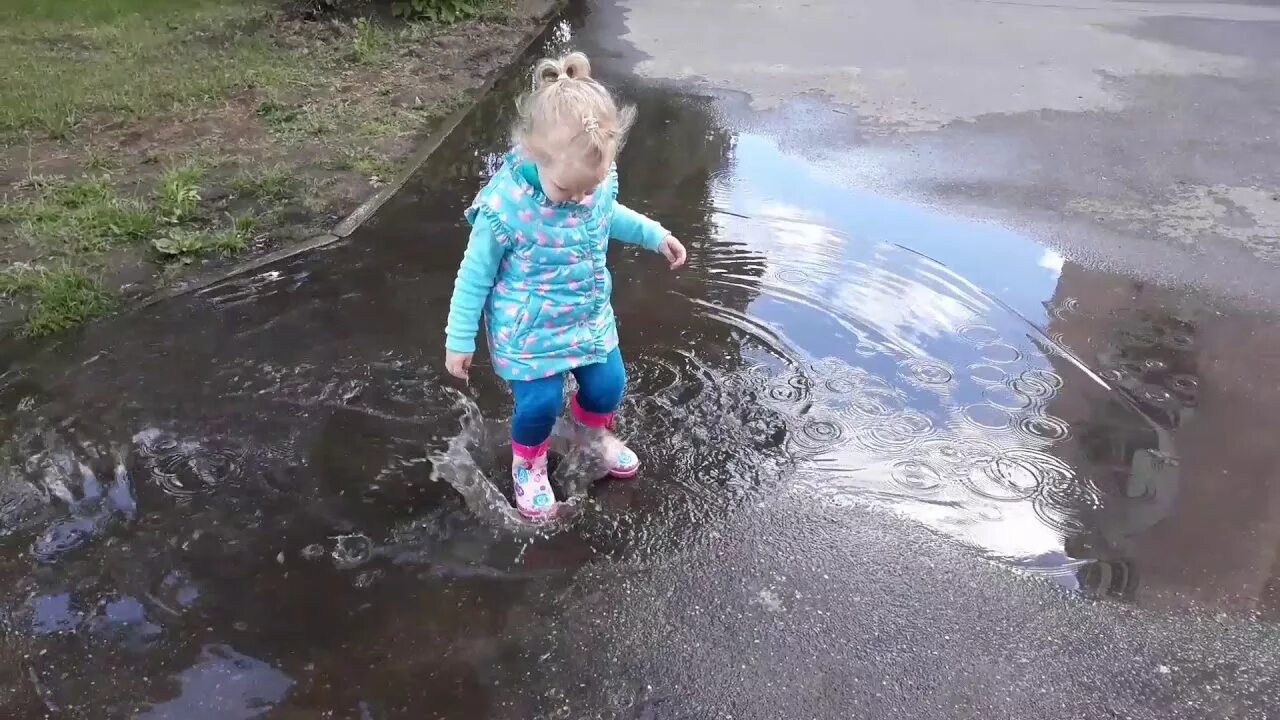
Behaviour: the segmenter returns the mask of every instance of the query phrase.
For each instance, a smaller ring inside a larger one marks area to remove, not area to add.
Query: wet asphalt
[[[635,483],[599,483],[571,450],[557,458],[557,487],[574,506],[565,522],[537,532],[514,521],[502,493],[508,395],[480,360],[470,388],[446,380],[439,365],[447,300],[467,233],[459,215],[500,154],[523,75],[513,73],[388,205],[348,240],[40,346],[5,346],[0,406],[6,460],[0,482],[0,576],[5,584],[0,704],[8,718],[1280,718],[1280,489],[1274,445],[1280,349],[1270,300],[1275,177],[1276,9],[1265,3],[807,3],[803,9],[759,4],[627,2],[575,6],[539,50],[584,49],[641,117],[621,161],[623,201],[660,219],[690,245],[690,268],[672,275],[657,260],[620,249],[611,255],[617,312],[632,382],[620,429],[647,462]]]

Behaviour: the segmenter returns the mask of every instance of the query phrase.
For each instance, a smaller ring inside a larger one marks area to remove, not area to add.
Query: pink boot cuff
[[[540,444],[535,446],[523,445],[512,441],[513,452],[516,457],[525,460],[533,460],[539,457],[547,454],[549,446],[549,439]]]
[[[572,412],[576,421],[585,426],[592,428],[606,429],[611,427],[616,413],[595,413],[585,410],[579,403],[576,394],[572,401]]]

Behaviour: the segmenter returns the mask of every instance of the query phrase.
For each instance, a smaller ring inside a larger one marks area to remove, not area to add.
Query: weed
[[[205,234],[194,231],[181,229],[172,229],[163,236],[155,238],[152,242],[152,247],[159,255],[168,260],[175,260],[187,263],[191,262],[199,255],[205,251]]]
[[[193,217],[200,201],[200,183],[204,177],[204,170],[197,165],[188,164],[171,168],[162,175],[156,191],[156,205],[163,219],[172,224],[180,223]]]
[[[341,151],[335,164],[337,168],[351,170],[366,178],[379,178],[384,181],[396,172],[396,165],[387,157],[371,148],[364,147],[362,148],[346,148]]]
[[[237,193],[273,203],[277,203],[287,200],[293,196],[294,177],[288,170],[279,167],[256,172],[247,173],[232,181],[231,188]]]
[[[213,233],[206,238],[206,251],[218,254],[224,257],[230,257],[241,253],[249,248],[249,237],[233,228]]]
[[[384,59],[391,44],[391,38],[387,31],[375,22],[363,17],[356,19],[354,24],[355,38],[353,42],[352,55],[356,62],[367,65],[376,63]]]
[[[483,0],[398,0],[392,4],[392,11],[398,16],[406,18],[415,18],[437,23],[449,24],[475,17],[482,13]]]
[[[258,217],[246,214],[233,218],[233,231],[239,236],[247,240],[253,236],[260,224]]]
[[[215,231],[196,231],[178,228],[171,229],[167,234],[152,240],[152,248],[165,260],[185,264],[189,264],[199,257],[212,254],[228,257],[241,253],[248,249],[252,231],[257,222],[249,216],[234,219],[231,228]]]
[[[98,173],[109,173],[119,168],[119,163],[115,158],[107,154],[102,153],[92,148],[87,148],[84,167],[87,172]]]
[[[111,202],[115,197],[114,190],[106,178],[80,180],[51,186],[48,193],[52,201],[64,208],[73,210]]]
[[[101,287],[100,283],[81,270],[66,266],[53,270],[38,266],[23,265],[12,267],[0,272],[0,294],[9,295],[21,294],[29,298],[27,317],[20,332],[27,337],[41,337],[64,331],[111,311],[116,305],[115,300]]]

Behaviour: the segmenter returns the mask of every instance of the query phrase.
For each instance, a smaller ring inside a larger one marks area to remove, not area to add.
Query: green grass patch
[[[294,196],[295,178],[288,170],[282,167],[276,167],[245,173],[231,181],[231,189],[238,194],[273,204],[284,202]]]
[[[160,216],[166,221],[173,224],[181,223],[194,217],[201,201],[201,185],[205,175],[205,168],[193,163],[168,168],[161,176],[155,192],[155,203]]]
[[[116,307],[116,301],[96,280],[82,270],[66,266],[55,269],[24,265],[12,267],[0,272],[0,295],[10,296],[21,295],[28,299],[28,312],[20,332],[25,337],[41,337],[65,331],[93,318],[106,314]]]
[[[29,132],[60,138],[70,136],[84,119],[100,111],[127,118],[215,102],[238,90],[256,87],[285,88],[307,83],[314,72],[313,59],[300,63],[290,57],[292,51],[275,43],[270,33],[272,2],[268,0],[166,2],[162,0],[4,0],[0,20],[0,137]]]
[[[106,177],[64,182],[34,179],[31,184],[37,188],[35,196],[25,200],[0,202],[0,220],[16,227],[15,235],[45,253],[68,255],[103,252],[114,247],[144,241],[162,225],[162,217],[153,209],[136,200],[119,197]]]
[[[349,147],[341,149],[330,165],[334,169],[345,169],[353,171],[365,178],[377,178],[386,182],[397,170],[397,165],[385,155],[371,148],[365,147]]]
[[[392,35],[384,28],[375,21],[365,18],[357,18],[354,23],[355,35],[352,46],[352,59],[361,64],[368,65],[373,65],[384,61],[387,57],[393,41]]]

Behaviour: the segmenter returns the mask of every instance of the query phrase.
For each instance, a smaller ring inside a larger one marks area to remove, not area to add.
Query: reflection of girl
[[[485,315],[489,346],[497,374],[509,382],[516,402],[513,423],[513,476],[517,508],[526,517],[538,520],[553,516],[557,505],[547,477],[547,441],[562,410],[565,374],[572,371],[580,388],[571,405],[579,427],[601,433],[603,451],[614,478],[635,477],[640,459],[608,430],[622,398],[626,378],[610,302],[612,281],[604,259],[610,237],[663,254],[675,270],[687,260],[684,246],[660,225],[617,202],[618,182],[614,161],[635,109],[617,107],[608,90],[591,77],[588,58],[578,53],[537,64],[537,89],[523,100],[514,149],[465,214],[474,228],[455,285],[446,332],[446,369],[463,380],[469,374],[481,312]]]

